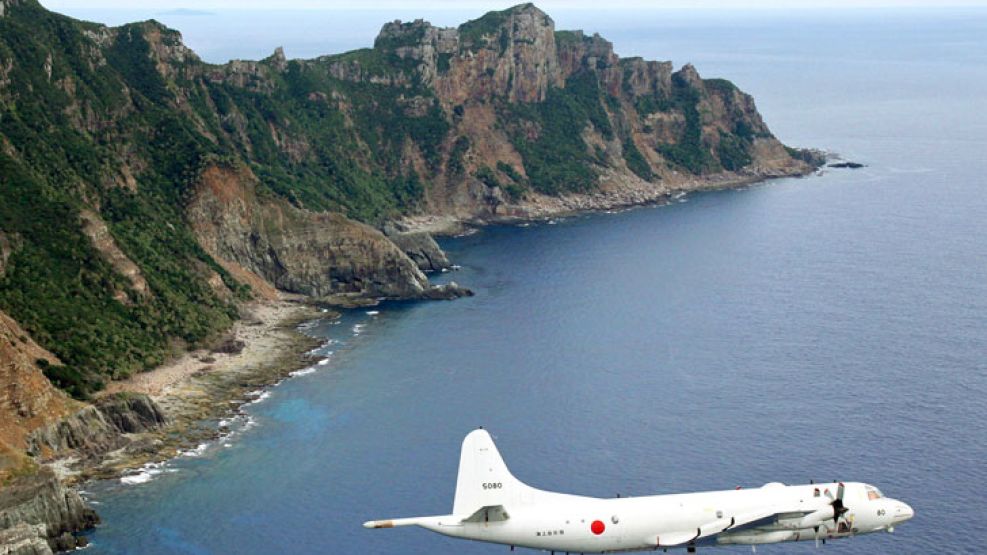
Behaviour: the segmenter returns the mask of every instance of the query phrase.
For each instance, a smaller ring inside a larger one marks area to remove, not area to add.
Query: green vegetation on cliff
[[[92,28],[28,4],[0,21],[0,55],[12,66],[0,105],[0,132],[4,147],[0,157],[0,224],[4,233],[17,238],[17,246],[0,281],[0,307],[22,324],[37,341],[59,356],[65,365],[46,368],[52,381],[80,398],[101,387],[106,378],[121,377],[160,363],[172,341],[195,343],[226,327],[236,315],[233,305],[217,296],[204,279],[208,268],[219,273],[234,290],[245,292],[198,245],[177,211],[187,169],[213,148],[180,117],[154,104],[167,89],[140,69],[143,58],[123,56],[128,51],[145,52],[147,46],[134,27],[121,29],[120,38],[128,46],[108,50],[119,71],[86,63],[84,33]],[[120,249],[139,266],[151,293],[145,299],[132,290],[129,282],[105,260],[82,231],[81,209],[97,198],[101,213]],[[120,136],[128,136],[127,146],[147,162],[139,192],[131,192],[112,181],[120,176],[114,165]],[[101,130],[88,129],[77,115],[85,106],[98,119],[114,117],[123,90],[128,90],[134,102],[133,112],[119,115],[113,125]],[[34,69],[51,68],[51,75]]]
[[[582,136],[588,124],[606,139],[613,138],[613,129],[602,104],[601,92],[594,74],[585,71],[573,75],[567,80],[564,88],[550,88],[545,102],[532,104],[508,104],[503,107],[504,120],[511,123],[508,129],[512,142],[522,157],[532,187],[541,193],[556,194],[571,191],[587,191],[595,186],[597,172],[594,166],[596,159],[588,150]],[[523,123],[534,124],[538,135],[532,139]]]
[[[700,116],[697,106],[700,99],[699,92],[679,75],[675,74],[673,78],[672,96],[668,101],[672,108],[680,111],[685,116],[685,128],[676,143],[660,145],[658,151],[668,160],[672,163],[683,167],[692,173],[699,174],[709,171],[715,163],[707,147],[703,143]]]

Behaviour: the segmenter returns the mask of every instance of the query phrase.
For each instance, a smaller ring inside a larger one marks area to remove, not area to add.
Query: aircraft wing
[[[776,510],[759,513],[753,513],[740,517],[735,525],[729,528],[730,532],[767,526],[775,524],[780,520],[798,519],[814,512],[813,510],[799,510],[795,511],[785,510]]]
[[[715,519],[694,529],[658,534],[657,539],[657,547],[672,547],[686,545],[700,539],[718,535],[724,532],[750,528],[754,528],[775,522],[780,516],[794,514],[789,511],[766,510],[738,515],[734,517]]]

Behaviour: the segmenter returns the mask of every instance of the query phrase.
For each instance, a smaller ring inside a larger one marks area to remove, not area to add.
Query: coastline
[[[429,215],[407,216],[400,220],[400,224],[409,232],[426,232],[434,235],[449,236],[461,235],[470,229],[490,225],[512,224],[537,221],[560,217],[669,202],[674,196],[683,193],[742,188],[754,184],[785,178],[800,178],[810,176],[822,168],[831,154],[819,152],[824,158],[820,164],[798,162],[794,165],[771,167],[744,173],[724,172],[703,176],[683,176],[660,183],[651,183],[626,174],[611,172],[601,177],[601,184],[598,190],[586,193],[573,193],[557,196],[532,193],[522,202],[516,205],[507,205],[505,211],[484,217],[448,215]]]
[[[297,330],[300,323],[322,317],[336,317],[337,313],[319,311],[302,297],[281,294],[277,300],[252,301],[241,308],[243,315],[214,347],[191,350],[154,369],[111,384],[97,396],[97,401],[121,396],[146,395],[166,417],[165,423],[157,429],[132,435],[126,446],[97,457],[70,456],[52,461],[51,465],[62,480],[70,484],[77,484],[96,479],[122,479],[146,466],[161,463],[181,455],[201,444],[219,438],[224,430],[216,423],[238,414],[243,405],[252,401],[251,393],[275,385],[293,372],[313,363],[305,354],[320,343]]]
[[[231,350],[201,348],[184,352],[181,356],[149,371],[140,373],[123,380],[112,382],[97,397],[126,392],[146,394],[156,401],[161,402],[179,394],[183,384],[198,376],[235,371],[244,365],[263,364],[267,350],[273,348],[279,339],[275,334],[284,323],[295,319],[304,308],[299,299],[290,300],[286,295],[277,300],[254,301],[244,305],[242,318],[235,322],[227,334],[226,342],[231,344]],[[236,342],[243,342],[242,348],[234,348]]]

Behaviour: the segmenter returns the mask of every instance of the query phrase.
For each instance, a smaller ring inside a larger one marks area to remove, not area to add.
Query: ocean
[[[728,77],[753,96],[770,127],[786,144],[826,148],[867,167],[690,196],[668,205],[568,218],[521,227],[492,227],[442,243],[461,270],[436,277],[470,286],[477,296],[450,302],[395,303],[305,325],[305,332],[324,339],[320,363],[257,398],[231,427],[238,433],[131,479],[90,485],[88,494],[105,521],[92,536],[91,554],[220,554],[313,553],[354,554],[485,554],[507,548],[454,540],[416,529],[365,531],[363,520],[450,512],[462,436],[481,424],[493,433],[512,473],[538,488],[607,497],[760,486],[767,482],[864,481],[913,506],[918,515],[895,531],[828,543],[830,553],[982,553],[987,525],[982,487],[987,481],[987,112],[987,10],[957,10],[737,12],[553,13],[559,27],[601,32],[621,54],[694,63],[704,77]],[[369,45],[380,24],[400,15],[378,12],[310,15],[235,12],[196,16],[160,15],[209,61],[265,56],[281,43],[292,58]],[[763,553],[815,553],[810,543],[760,547]],[[474,13],[422,12],[437,23],[452,24]],[[88,12],[90,19],[114,20],[106,13]]]

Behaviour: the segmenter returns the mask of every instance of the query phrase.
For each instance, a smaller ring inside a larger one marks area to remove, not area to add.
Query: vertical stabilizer
[[[513,476],[506,466],[489,433],[481,428],[473,431],[463,440],[453,511],[454,515],[470,515],[482,507],[513,504],[517,500],[521,489],[526,487]]]

